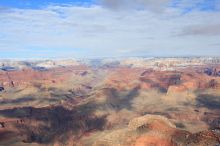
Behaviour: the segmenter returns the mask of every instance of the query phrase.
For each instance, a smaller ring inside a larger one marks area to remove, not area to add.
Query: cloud
[[[184,28],[182,34],[183,35],[194,35],[209,36],[216,35],[220,35],[220,23],[218,24],[211,24],[199,25],[189,26]]]
[[[205,11],[203,10],[214,11],[219,10],[218,5],[219,7],[220,1],[218,0],[192,0],[194,1],[190,0],[174,0],[172,6],[183,10],[185,13],[186,11],[186,13],[191,11],[192,10],[200,10]]]
[[[130,1],[124,0],[99,0],[100,3],[105,7],[116,10],[120,10],[137,9],[148,9],[155,12],[160,12],[165,9],[165,8],[169,3],[172,0],[156,0],[158,1],[152,0],[128,0]]]
[[[125,10],[142,9],[151,11],[155,12],[160,13],[164,12],[165,9],[171,6],[172,7],[180,9],[184,13],[191,12],[189,11],[196,10],[220,10],[220,1],[218,0],[175,0],[128,0],[98,0],[99,3],[105,7],[114,10]]]
[[[31,55],[36,54],[44,56],[64,56],[68,54],[73,54],[73,57],[110,56],[128,56],[141,55],[152,56],[186,55],[194,53],[200,55],[214,55],[220,53],[219,46],[210,46],[210,44],[215,44],[219,43],[219,29],[220,19],[219,21],[220,14],[218,11],[214,12],[195,10],[183,15],[181,8],[167,6],[170,2],[160,0],[156,1],[150,0],[131,0],[128,4],[124,1],[118,0],[118,2],[108,4],[106,0],[102,5],[92,5],[88,7],[72,5],[64,6],[54,5],[38,9],[20,9],[12,8],[0,14],[0,58],[4,51],[4,56],[11,56],[11,52],[22,52],[17,54],[22,54]],[[145,8],[140,10],[137,6],[143,4]],[[118,8],[127,10],[125,11],[113,11]]]

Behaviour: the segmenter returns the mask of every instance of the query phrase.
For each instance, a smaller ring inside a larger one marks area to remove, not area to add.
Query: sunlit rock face
[[[219,133],[220,123],[220,80],[219,73],[220,69],[219,58],[203,58],[137,58],[115,59],[79,60],[50,60],[26,61],[4,60],[0,61],[0,145],[51,145],[88,146],[86,145],[99,146],[103,145],[112,146],[118,145],[125,146],[138,146],[161,145],[165,146],[188,145],[192,146],[205,145],[218,145],[220,137]]]

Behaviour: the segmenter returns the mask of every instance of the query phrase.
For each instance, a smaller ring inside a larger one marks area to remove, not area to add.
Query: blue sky
[[[124,56],[185,56],[189,55],[194,56],[219,56],[220,52],[220,15],[220,1],[218,0],[130,0],[38,0],[0,0],[0,58],[75,58],[115,57]]]
[[[82,5],[86,4],[89,5],[94,3],[96,1],[92,0],[1,0],[0,3],[1,6],[5,7],[22,8],[38,9],[49,5]]]
[[[64,5],[62,6],[69,5],[86,6],[90,6],[96,4],[100,4],[100,1],[96,0],[1,0],[0,2],[0,6],[3,7],[15,8],[28,9],[39,9],[45,7],[46,7],[49,5]],[[220,3],[219,2],[219,0],[194,0],[194,3],[192,0],[191,4],[188,4],[188,6],[184,7],[184,11],[196,9],[197,8],[201,10],[208,11],[212,10],[210,11],[216,10],[216,4]],[[185,1],[186,3],[189,0],[172,0],[168,3],[173,7],[177,7],[178,8],[180,4]],[[113,1],[115,0],[112,0]]]

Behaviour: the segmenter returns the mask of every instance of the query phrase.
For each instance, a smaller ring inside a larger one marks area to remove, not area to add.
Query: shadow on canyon
[[[40,108],[30,107],[23,107],[1,110],[0,111],[0,115],[8,118],[19,119],[19,122],[12,123],[18,131],[19,135],[26,135],[22,142],[30,143],[34,142],[38,143],[47,144],[52,143],[56,140],[63,142],[68,141],[69,136],[76,140],[83,136],[83,135],[92,131],[100,130],[104,130],[108,127],[106,118],[109,114],[105,111],[109,109],[117,111],[125,108],[126,109],[132,110],[132,105],[131,101],[137,96],[139,95],[139,91],[140,87],[138,86],[126,92],[126,94],[121,95],[121,92],[116,89],[112,88],[106,88],[104,94],[107,95],[107,100],[103,103],[96,103],[96,97],[91,101],[78,105],[72,105],[71,108],[66,108],[66,104],[60,104],[56,106],[49,106]],[[13,104],[18,104],[22,102],[31,102],[37,99],[30,97],[25,97],[18,99],[12,100],[1,103],[0,104],[10,103]],[[100,116],[95,115],[95,110],[104,111],[104,115]],[[74,98],[70,98],[64,101],[67,103],[70,103],[76,99]]]
[[[202,95],[198,95],[196,99],[196,103],[198,107],[205,107],[209,109],[213,110],[217,109],[216,110],[220,109],[220,97],[218,96],[216,96],[208,94],[200,94]]]
[[[132,110],[132,100],[139,95],[140,86],[137,86],[133,88],[124,95],[121,95],[122,93],[116,89],[114,88],[105,88],[105,90],[104,94],[107,95],[107,102],[104,104],[108,104],[111,108],[118,111],[124,109]]]
[[[54,106],[42,108],[24,107],[20,108],[8,109],[0,111],[0,115],[10,118],[19,118],[21,122],[13,123],[18,130],[20,135],[24,135],[27,137],[22,141],[28,143],[35,142],[44,144],[48,144],[57,140],[61,142],[65,142],[69,137],[69,135],[74,135],[75,139],[79,138],[84,134],[93,130],[102,130],[105,126],[106,120],[106,116],[102,116],[98,117],[93,114],[95,104],[91,103],[87,103],[89,104],[82,105],[74,108],[70,110],[61,106]]]
[[[210,111],[205,112],[202,118],[202,121],[206,122],[209,126],[210,129],[217,129],[215,128],[219,129],[220,123],[220,97],[218,96],[207,94],[202,94],[198,96],[197,96],[196,100],[197,104],[197,107],[204,107],[210,110]]]
[[[1,101],[0,100],[0,105],[13,104],[18,104],[16,105],[24,103],[29,103],[37,101],[42,102],[57,102],[61,100],[54,98],[41,98],[37,99],[36,97],[30,96],[24,96],[26,97],[22,97],[17,99],[5,99]]]

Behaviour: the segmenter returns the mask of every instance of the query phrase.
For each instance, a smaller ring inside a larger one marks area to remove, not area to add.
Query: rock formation
[[[219,76],[220,66],[220,62],[218,58],[200,58],[141,58],[82,60],[63,61],[59,60],[33,61],[0,61],[0,145],[5,145],[9,146],[18,145],[36,145],[43,146],[43,145],[98,146],[104,145],[109,146],[147,146],[151,145],[162,146],[172,146],[187,145],[191,146],[206,145],[211,146],[219,144],[220,112],[220,80]]]

